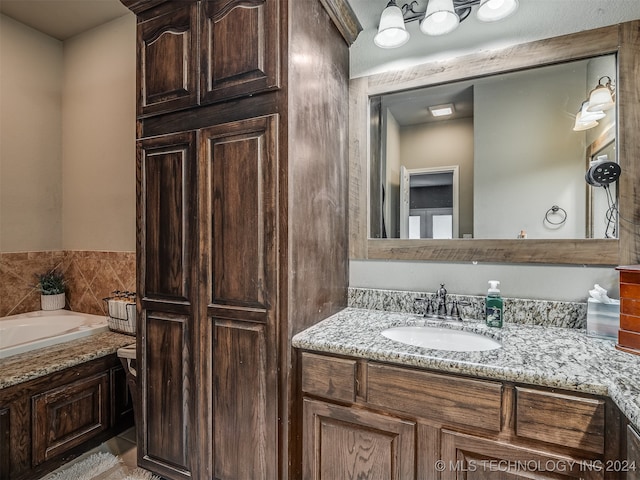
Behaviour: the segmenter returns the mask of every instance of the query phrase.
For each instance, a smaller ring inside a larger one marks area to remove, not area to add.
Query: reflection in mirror
[[[613,90],[616,84],[616,55],[612,54],[577,61],[370,97],[371,119],[370,238],[576,239],[617,237],[616,182],[609,188],[585,185],[586,159],[616,161],[616,107],[606,111],[584,129],[576,128],[576,116],[602,77],[610,77]],[[559,223],[546,221],[548,211],[566,213]],[[436,115],[441,106],[453,110],[447,115]],[[431,178],[422,176],[428,173],[439,173]]]
[[[590,173],[600,165],[616,161],[615,140],[614,129],[610,128],[604,132],[592,143],[588,146],[586,156],[586,170],[585,179],[587,184],[586,191],[587,198],[586,233],[586,238],[618,238],[618,186],[615,172],[608,183],[591,182]]]

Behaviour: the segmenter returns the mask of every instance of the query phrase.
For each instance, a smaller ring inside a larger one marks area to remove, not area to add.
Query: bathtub
[[[108,330],[108,325],[106,317],[96,315],[74,312],[66,310],[55,310],[53,311],[38,311],[4,317],[0,317],[0,358],[5,358],[17,354],[65,342],[103,332]]]

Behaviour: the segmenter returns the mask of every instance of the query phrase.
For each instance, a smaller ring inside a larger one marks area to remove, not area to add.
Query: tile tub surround
[[[510,298],[504,298],[504,322],[529,325],[553,326],[571,328],[586,328],[587,303],[522,299]],[[423,307],[414,300],[419,297],[435,298],[435,292],[419,292],[354,288],[349,288],[348,299],[348,307],[407,313],[420,313]],[[459,295],[448,293],[448,299],[469,304],[459,306],[460,314],[464,320],[484,321],[485,296]]]
[[[57,268],[64,272],[68,285],[67,294],[67,308],[76,311],[101,315],[105,314],[102,298],[109,296],[113,290],[123,290],[136,291],[135,252],[81,251],[44,251],[36,252],[0,253],[0,316],[4,316],[40,310],[40,294],[35,288],[36,274]]]
[[[434,322],[412,314],[352,308],[347,308],[293,337],[292,345],[299,349],[343,355],[492,379],[502,380],[608,396],[616,403],[622,412],[636,427],[640,429],[640,383],[637,376],[640,371],[640,357],[615,350],[613,341],[588,337],[584,330],[546,326],[507,324],[501,329],[494,329],[478,322]],[[500,349],[483,352],[451,352],[415,347],[390,340],[380,334],[382,330],[394,326],[436,324],[500,336],[503,345]]]
[[[59,371],[105,356],[116,353],[119,348],[135,343],[137,339],[133,336],[121,334],[109,331],[80,339],[0,359],[0,389],[6,388],[15,385]]]

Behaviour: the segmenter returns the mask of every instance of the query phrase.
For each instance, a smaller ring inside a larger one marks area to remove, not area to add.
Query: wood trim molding
[[[576,264],[607,265],[617,264],[618,254],[618,239],[600,239],[587,241],[579,240],[537,240],[533,239],[519,240],[488,240],[468,239],[446,240],[368,239],[368,259],[387,259],[421,261],[479,262],[554,264]]]
[[[401,70],[352,79],[350,85],[350,259],[374,259],[428,261],[465,261],[552,264],[606,265],[631,264],[640,263],[640,199],[634,188],[640,181],[640,138],[636,133],[640,128],[640,84],[634,80],[640,61],[640,20],[510,47],[501,50],[468,55],[443,62],[433,62]],[[369,143],[368,120],[369,97],[385,93],[524,69],[540,65],[547,65],[602,55],[617,52],[619,73],[618,84],[618,157],[623,173],[620,182],[620,216],[619,239],[519,240],[485,240],[471,239],[449,240],[432,240],[368,239],[368,201]]]
[[[320,0],[320,2],[327,12],[342,36],[346,43],[350,46],[354,43],[358,35],[362,31],[362,27],[350,5],[348,4],[346,0]]]
[[[390,92],[439,84],[446,82],[483,77],[500,73],[504,73],[592,57],[618,51],[618,26],[612,26],[506,47],[499,50],[480,52],[454,58],[441,62],[431,62],[401,70],[380,73],[368,76],[368,96]]]
[[[618,130],[618,159],[622,172],[619,182],[619,211],[620,265],[640,264],[640,193],[637,187],[640,183],[640,137],[638,133],[640,129],[640,84],[638,80],[638,70],[640,66],[640,21],[635,21],[619,25],[618,78],[616,89],[619,125]]]
[[[145,11],[155,7],[159,5],[168,1],[169,0],[120,0],[121,3],[131,11],[137,15]]]

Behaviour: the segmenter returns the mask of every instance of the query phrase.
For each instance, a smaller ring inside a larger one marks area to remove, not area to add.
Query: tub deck
[[[79,339],[11,356],[0,360],[0,389],[2,389],[40,377],[105,356],[116,353],[119,348],[135,343],[136,337],[109,331]]]

